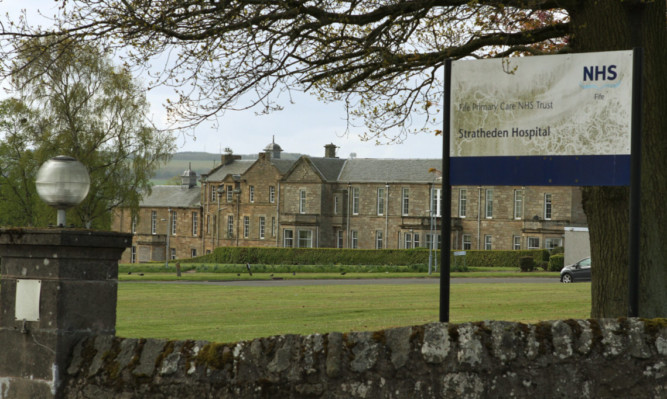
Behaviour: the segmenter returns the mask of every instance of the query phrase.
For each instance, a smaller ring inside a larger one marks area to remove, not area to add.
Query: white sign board
[[[624,164],[630,161],[633,51],[607,52],[507,58],[503,59],[465,60],[452,62],[451,77],[451,96],[450,155],[454,161],[456,157],[469,158],[452,163],[453,167],[467,168],[472,167],[502,169],[524,167],[530,169],[540,168],[540,163],[530,157],[559,156],[571,157],[594,156],[583,164],[579,163],[579,169],[619,163],[618,155]],[[524,157],[525,165],[495,159],[486,164],[487,157]],[[567,165],[567,160],[561,160],[558,166]]]
[[[15,320],[39,321],[39,305],[41,293],[41,280],[17,279],[16,284],[15,313]]]

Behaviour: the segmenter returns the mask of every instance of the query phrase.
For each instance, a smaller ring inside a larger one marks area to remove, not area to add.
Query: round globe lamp
[[[74,158],[60,155],[50,159],[41,166],[37,174],[36,181],[36,189],[41,199],[49,205],[57,209],[57,225],[63,228],[66,224],[66,210],[81,203],[87,195],[90,187],[90,179],[89,174],[85,166],[80,162]]]

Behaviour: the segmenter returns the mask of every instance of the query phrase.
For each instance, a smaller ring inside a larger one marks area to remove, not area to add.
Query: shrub
[[[519,265],[521,272],[530,272],[534,270],[535,266],[535,261],[533,257],[529,257],[525,256],[519,259]]]
[[[560,272],[564,266],[564,255],[562,254],[555,254],[550,257],[549,261],[548,270],[551,271],[556,271]]]

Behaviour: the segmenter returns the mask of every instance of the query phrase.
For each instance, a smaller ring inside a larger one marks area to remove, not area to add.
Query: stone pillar
[[[0,398],[60,398],[60,380],[65,374],[74,344],[84,337],[95,335],[115,335],[118,263],[122,253],[131,243],[131,234],[68,229],[0,229]]]

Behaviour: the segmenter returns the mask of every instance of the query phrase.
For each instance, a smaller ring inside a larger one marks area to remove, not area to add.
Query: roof
[[[195,187],[189,188],[176,185],[157,185],[152,187],[152,193],[144,198],[139,206],[144,207],[180,207],[185,208],[192,207],[196,207],[200,205],[201,191],[200,187]]]
[[[256,160],[235,160],[228,164],[220,166],[212,170],[209,175],[204,175],[207,181],[222,181],[226,176],[235,174],[240,175],[244,173]]]
[[[288,171],[297,160],[277,159],[271,159],[270,162],[277,168],[279,172],[283,175]]]
[[[309,157],[313,165],[327,181],[335,181],[340,173],[346,161],[344,159],[332,158],[317,158]]]
[[[369,182],[379,183],[404,182],[427,183],[433,182],[437,177],[435,173],[428,171],[433,168],[438,170],[442,170],[442,159],[382,159],[356,158],[354,159],[347,159],[337,180],[340,182],[352,182],[356,183]]]

